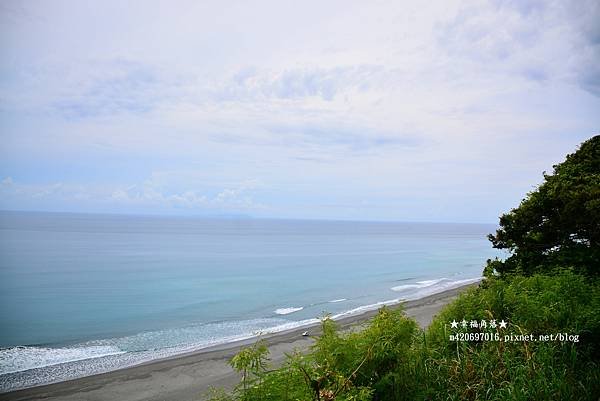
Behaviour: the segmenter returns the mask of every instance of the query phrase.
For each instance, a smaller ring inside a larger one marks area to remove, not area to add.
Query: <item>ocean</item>
[[[0,391],[4,392],[109,371],[249,337],[310,324],[326,314],[337,317],[353,314],[405,299],[414,299],[479,280],[486,260],[498,255],[485,237],[496,229],[494,225],[466,224],[278,220],[242,218],[235,219],[10,212],[0,212]]]

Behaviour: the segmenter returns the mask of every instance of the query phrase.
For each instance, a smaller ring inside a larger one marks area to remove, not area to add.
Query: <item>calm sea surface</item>
[[[240,219],[219,219],[1,212],[0,220],[0,392],[102,372],[254,335],[260,332],[283,330],[312,322],[325,312],[337,316],[354,313],[401,299],[415,299],[475,280],[480,277],[486,259],[496,256],[485,236],[496,228],[492,225],[455,224],[346,222]]]

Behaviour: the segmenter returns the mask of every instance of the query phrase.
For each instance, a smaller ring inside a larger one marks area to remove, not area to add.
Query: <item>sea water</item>
[[[338,318],[404,299],[414,299],[479,280],[486,259],[498,256],[485,237],[495,229],[494,225],[239,219],[2,212],[0,216],[0,391],[7,391],[109,371],[210,346],[313,323],[326,313]]]

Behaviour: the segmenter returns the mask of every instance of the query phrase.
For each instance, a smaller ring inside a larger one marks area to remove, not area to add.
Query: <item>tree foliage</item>
[[[548,271],[558,266],[571,267],[589,274],[600,274],[600,136],[595,136],[581,144],[576,152],[567,156],[565,161],[554,166],[553,174],[544,174],[544,182],[535,190],[527,195],[518,207],[500,217],[500,227],[494,235],[490,234],[489,238],[495,248],[507,250],[512,254],[504,261],[497,260],[488,262],[488,271],[495,270],[500,273],[519,273],[528,275],[541,271]]]
[[[267,366],[267,359],[269,351],[264,340],[260,340],[250,347],[244,348],[230,360],[230,366],[242,374],[241,385],[245,392],[249,386],[255,383],[256,379],[261,380]]]

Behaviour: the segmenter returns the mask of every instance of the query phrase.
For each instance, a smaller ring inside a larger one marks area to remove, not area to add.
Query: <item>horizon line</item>
[[[157,213],[107,212],[71,211],[30,210],[22,210],[0,209],[0,213],[21,213],[44,214],[59,214],[84,215],[132,217],[169,218],[214,219],[241,220],[273,220],[296,221],[346,222],[365,223],[384,223],[393,224],[404,223],[427,224],[455,224],[478,225],[498,225],[498,223],[486,222],[475,222],[471,221],[467,222],[447,221],[417,220],[403,220],[363,219],[323,218],[293,217],[274,217],[256,216],[240,213],[206,214],[208,215],[196,214]]]

